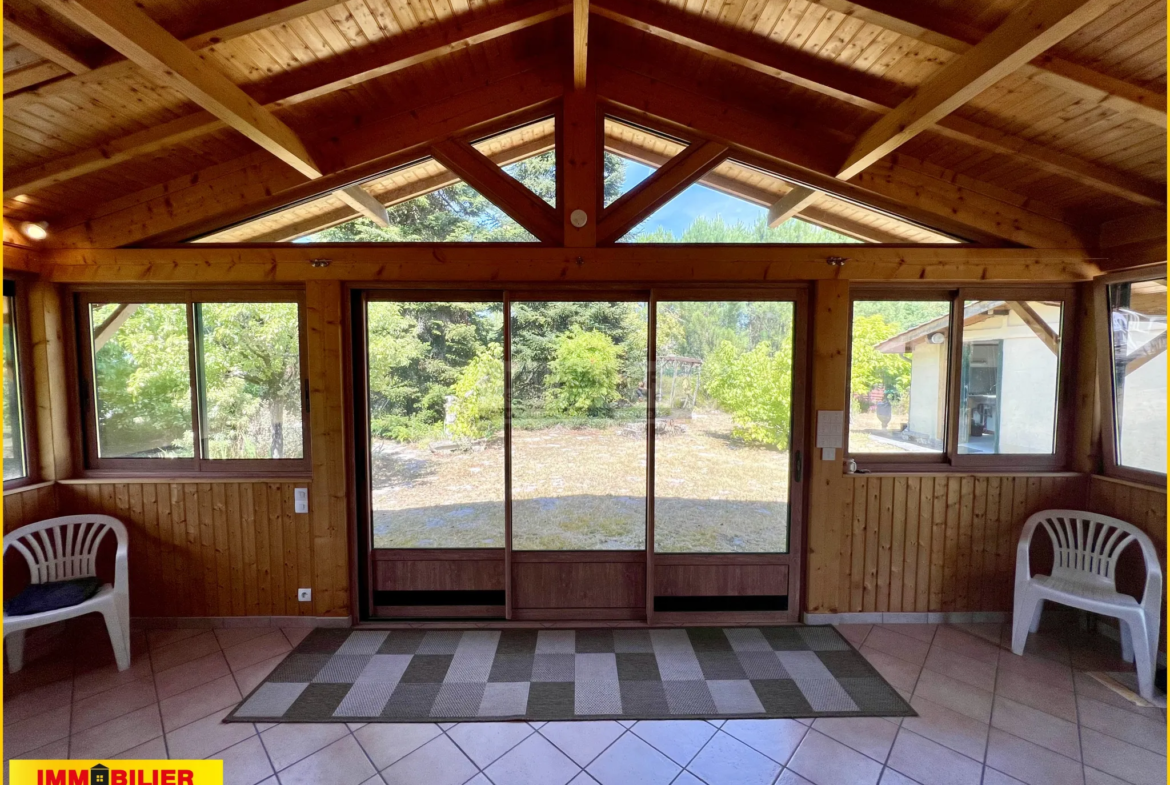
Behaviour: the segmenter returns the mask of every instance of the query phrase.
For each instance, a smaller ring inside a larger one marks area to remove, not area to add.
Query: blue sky
[[[733,224],[737,222],[751,225],[768,212],[765,208],[719,192],[701,185],[696,184],[689,187],[647,219],[641,228],[649,233],[661,227],[668,229],[678,237],[700,214],[709,218],[721,215],[725,223]],[[655,169],[624,158],[626,165],[626,177],[623,186],[623,193],[631,189],[651,174]]]

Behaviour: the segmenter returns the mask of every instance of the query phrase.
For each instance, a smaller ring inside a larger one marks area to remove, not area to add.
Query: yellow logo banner
[[[217,760],[10,760],[9,785],[223,785],[223,761]]]

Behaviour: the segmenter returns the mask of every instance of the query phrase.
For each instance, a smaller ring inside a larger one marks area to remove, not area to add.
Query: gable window
[[[965,290],[911,293],[882,290],[856,293],[853,300],[848,453],[866,468],[888,464],[947,463],[968,468],[1007,465],[1039,469],[1060,468],[1065,450],[1061,412],[1069,388],[1065,366],[1066,322],[1072,290],[1005,289],[992,291]]]
[[[22,321],[19,317],[21,304],[16,283],[5,279],[3,294],[3,479],[5,487],[15,487],[31,480],[32,472],[28,421],[25,409],[25,385],[27,356],[24,348],[26,339]]]
[[[1108,382],[1106,405],[1112,415],[1105,418],[1107,469],[1110,473],[1138,480],[1164,481],[1167,465],[1167,354],[1167,279],[1163,267],[1158,273],[1145,273],[1143,277],[1128,276],[1105,284],[1108,315],[1107,369],[1104,374]]]
[[[292,292],[237,293],[160,291],[151,293],[87,292],[78,295],[83,405],[86,428],[86,460],[88,469],[146,471],[221,471],[253,468],[267,472],[300,471],[308,469],[306,441],[303,307],[300,296]]]

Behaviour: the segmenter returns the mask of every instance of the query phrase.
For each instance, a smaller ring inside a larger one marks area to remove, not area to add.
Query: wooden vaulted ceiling
[[[98,247],[178,242],[320,195],[332,194],[331,211],[374,215],[404,184],[388,180],[360,193],[351,184],[428,157],[446,138],[508,125],[508,117],[533,117],[579,86],[607,112],[717,146],[724,151],[702,171],[703,182],[772,204],[775,218],[797,214],[826,226],[860,203],[957,237],[989,244],[1096,248],[1100,242],[1124,244],[1129,226],[1164,223],[1166,184],[1166,0],[929,0],[910,4],[888,0],[733,0],[719,4],[649,0],[491,0],[475,3],[434,0],[139,0],[5,0],[5,240],[14,221],[49,221],[48,247]],[[727,157],[783,176],[772,189],[738,176]],[[938,241],[939,236],[910,237],[887,228],[877,241]],[[278,226],[266,239],[290,239]]]

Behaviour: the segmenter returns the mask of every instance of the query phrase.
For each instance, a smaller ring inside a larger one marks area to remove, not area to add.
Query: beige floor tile
[[[757,752],[736,739],[720,731],[694,758],[687,767],[688,772],[692,772],[708,785],[772,785],[782,768],[777,762]]]
[[[990,691],[994,689],[996,668],[995,664],[980,661],[939,646],[932,646],[926,661],[925,668],[983,690]]]
[[[888,767],[925,785],[980,785],[983,767],[980,763],[939,744],[902,728],[899,732],[888,761]]]
[[[990,732],[986,762],[988,766],[1031,785],[1076,785],[1083,782],[1083,770],[1079,762],[992,727]]]
[[[898,730],[898,726],[881,718],[817,718],[812,725],[813,729],[820,732],[873,759],[880,763],[884,763],[894,742]]]
[[[909,623],[907,624],[899,624],[879,625],[879,626],[897,633],[903,635],[915,638],[920,641],[929,644],[932,642],[935,634],[940,625],[930,624]]]
[[[1080,710],[1079,718],[1081,725],[1147,749],[1160,755],[1166,755],[1167,728],[1165,720],[1136,716],[1131,712],[1088,698],[1082,698],[1078,703]]]
[[[352,735],[347,735],[279,773],[278,777],[282,785],[320,785],[327,782],[331,785],[360,785],[378,773]],[[435,777],[429,776],[419,782],[434,783]]]
[[[882,773],[880,781],[880,785],[920,785],[904,775],[890,768],[885,768]]]
[[[908,717],[903,720],[902,727],[938,743],[977,761],[984,761],[989,725],[940,705],[920,696],[916,696],[911,702],[912,707],[918,712],[919,717]]]
[[[502,756],[483,772],[493,782],[508,782],[517,785],[563,785],[578,777],[580,768],[546,739],[534,733]]]
[[[816,785],[874,785],[878,782],[882,768],[880,764],[848,747],[814,730],[810,730],[790,760],[789,767],[798,774]]]
[[[261,738],[275,768],[278,773],[300,760],[335,742],[342,737],[348,734],[348,730],[343,723],[281,723],[261,734]]]
[[[75,702],[152,676],[152,660],[146,657],[132,659],[131,666],[125,671],[118,671],[116,665],[112,664],[93,668],[79,669],[73,680],[73,698]]]
[[[224,785],[254,785],[273,775],[273,770],[263,746],[258,737],[254,736],[217,753],[212,757],[223,761]]]
[[[729,720],[720,727],[723,731],[779,763],[786,765],[808,731],[810,726],[789,719],[745,719],[743,720]]]
[[[161,648],[165,647],[171,644],[194,637],[206,632],[208,630],[196,628],[177,628],[173,629],[152,630],[147,632],[147,637],[149,646],[152,651]]]
[[[1077,701],[1073,691],[1055,686],[1046,682],[1032,680],[1013,670],[1003,669],[997,673],[996,693],[1008,697],[1017,702],[1071,722],[1077,722]]]
[[[5,726],[3,732],[3,749],[5,757],[25,757],[25,753],[69,736],[71,705],[65,705],[22,721]]]
[[[673,781],[680,771],[680,767],[663,754],[633,734],[627,733],[620,738],[587,767],[588,773],[602,785],[664,785]],[[486,772],[493,781],[498,780],[492,768]]]
[[[1010,650],[1000,650],[999,668],[1019,675],[1033,681],[1042,682],[1061,689],[1069,690],[1073,689],[1072,669],[1068,666],[1057,662],[1032,656],[1021,656],[1013,654]]]
[[[948,625],[955,629],[961,630],[969,634],[982,639],[990,643],[997,648],[1000,646],[1002,632],[1005,625],[1001,623],[972,623],[968,624]]]
[[[951,626],[941,626],[935,636],[932,646],[944,648],[985,663],[992,664],[997,663],[1000,650],[998,646],[994,645],[983,639]]]
[[[355,737],[379,770],[384,769],[440,735],[441,731],[436,724],[420,723],[370,723],[354,732]]]
[[[161,736],[163,732],[157,704],[152,704],[138,710],[72,735],[70,743],[70,756],[77,759],[98,758],[111,756]]]
[[[116,689],[101,693],[74,703],[71,722],[71,733],[76,733],[157,702],[157,698],[153,679],[145,678],[122,686]]]
[[[1106,773],[1090,767],[1085,767],[1085,781],[1086,785],[1130,785],[1132,784]]]
[[[864,645],[860,650],[861,653],[890,684],[896,688],[912,692],[917,681],[921,669],[911,663]]]
[[[990,691],[978,688],[930,670],[924,670],[918,680],[914,695],[923,697],[935,704],[945,707],[983,723],[989,723],[995,695]]]
[[[255,730],[251,723],[223,723],[222,719],[228,714],[230,710],[222,710],[166,734],[167,743],[172,758],[182,759],[186,758],[195,759],[209,757],[254,735]]]
[[[302,641],[312,632],[312,628],[308,627],[286,627],[281,629],[288,640],[291,646],[295,647]]]
[[[175,695],[160,702],[160,710],[164,726],[167,731],[174,730],[225,708],[234,708],[242,698],[232,675],[226,675],[203,685]]]
[[[702,720],[665,720],[663,721],[640,721],[631,728],[632,732],[681,766],[686,767],[689,761],[709,742],[716,732],[716,728]]]
[[[160,736],[145,743],[108,757],[113,759],[136,760],[164,760],[168,758],[168,754],[164,737]]]
[[[856,647],[860,647],[863,643],[865,638],[871,630],[873,625],[865,625],[844,624],[840,625],[834,625],[838,632]]]
[[[1140,707],[1105,686],[1089,675],[1078,672],[1075,676],[1075,687],[1078,703],[1083,699],[1088,698],[1154,720],[1164,719],[1164,710],[1153,707]]]
[[[196,635],[152,650],[151,658],[155,672],[159,673],[219,651],[221,648],[212,630],[205,630]]]
[[[260,685],[269,675],[288,655],[283,653],[233,672],[233,673],[242,695],[247,695]]]
[[[916,666],[921,667],[925,662],[927,654],[930,648],[930,644],[896,631],[891,627],[876,626],[867,637],[865,646],[909,662]]]
[[[985,768],[984,771],[983,785],[1027,785],[1022,781],[991,768]]]
[[[237,645],[224,649],[224,655],[233,671],[238,670],[290,651],[291,647],[287,639],[279,629],[274,628],[261,636]]]
[[[11,697],[5,695],[3,707],[3,722],[5,726],[28,719],[54,709],[58,709],[71,703],[73,687],[71,678],[39,686]]]
[[[610,721],[597,721],[585,722],[568,721],[564,722],[549,722],[541,725],[539,732],[579,766],[586,767],[626,731],[626,727],[621,723]]]
[[[1070,758],[1081,760],[1079,732],[1077,725],[1011,700],[1001,695],[997,694],[992,719],[992,726]]]
[[[480,769],[485,768],[536,731],[525,723],[503,722],[469,722],[460,724],[448,731],[448,735],[472,761]]]
[[[274,628],[269,626],[257,626],[253,627],[230,627],[218,628],[213,631],[220,645],[224,649],[249,641],[272,632]]]
[[[218,650],[207,655],[155,674],[155,681],[160,699],[164,699],[173,696],[227,675],[231,673],[223,654]]]
[[[477,774],[474,765],[447,736],[441,735],[429,742],[382,771],[382,779],[389,785],[460,785]]]
[[[64,737],[41,747],[18,754],[10,754],[5,743],[4,757],[5,763],[10,759],[55,760],[69,759],[69,737]]]
[[[1081,736],[1084,747],[1085,765],[1115,776],[1135,785],[1166,785],[1167,758],[1157,754],[1145,749],[1097,732],[1089,728],[1081,728]]]

